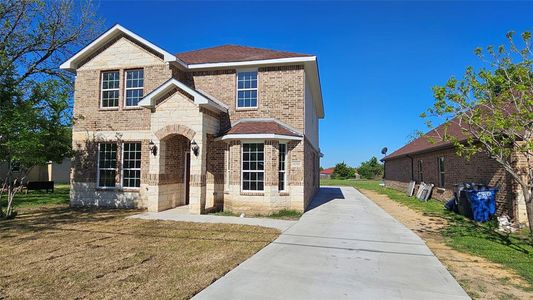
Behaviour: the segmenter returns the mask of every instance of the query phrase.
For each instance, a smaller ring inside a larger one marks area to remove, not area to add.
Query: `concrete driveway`
[[[309,211],[294,225],[282,233],[279,238],[194,297],[194,299],[469,299],[468,296],[420,238],[385,212],[374,203],[356,190],[349,187],[323,187],[312,203]]]

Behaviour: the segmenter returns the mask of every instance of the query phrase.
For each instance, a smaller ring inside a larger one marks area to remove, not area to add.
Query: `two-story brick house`
[[[135,207],[158,211],[188,204],[191,213],[203,213],[210,210],[223,209],[236,212],[267,213],[283,209],[304,210],[319,187],[319,151],[318,124],[324,113],[316,56],[232,45],[221,46],[173,55],[117,24],[63,63],[61,68],[75,73],[73,147],[76,152],[71,177],[71,206]]]

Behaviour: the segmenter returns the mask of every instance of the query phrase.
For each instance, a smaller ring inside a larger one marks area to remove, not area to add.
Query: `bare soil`
[[[362,193],[372,200],[387,212],[421,237],[432,251],[447,268],[470,296],[475,299],[532,299],[532,294],[520,288],[520,286],[528,286],[527,282],[511,271],[498,264],[486,260],[486,259],[457,251],[446,245],[445,241],[440,232],[447,224],[445,219],[437,217],[424,215],[392,200],[388,196],[369,190],[359,189]]]
[[[105,211],[76,211],[64,206],[26,210],[13,220],[0,222],[0,299],[155,299],[188,299],[268,244],[280,234],[277,230],[254,226],[221,224],[209,224],[131,219],[125,219],[132,211],[109,210]]]

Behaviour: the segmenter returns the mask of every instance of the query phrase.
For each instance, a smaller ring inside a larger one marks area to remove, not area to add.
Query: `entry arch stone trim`
[[[155,132],[155,136],[160,140],[161,140],[171,135],[176,134],[182,135],[192,141],[194,136],[196,135],[196,132],[186,126],[178,124],[172,124],[164,127],[160,129]]]

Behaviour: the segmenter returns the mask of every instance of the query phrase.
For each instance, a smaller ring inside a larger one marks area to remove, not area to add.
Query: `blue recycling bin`
[[[468,215],[470,217],[475,221],[480,222],[485,222],[489,220],[496,212],[496,205],[495,196],[499,189],[493,188],[486,188],[488,189],[477,190],[471,189],[463,190],[466,194],[469,204],[471,211]]]

